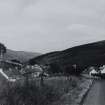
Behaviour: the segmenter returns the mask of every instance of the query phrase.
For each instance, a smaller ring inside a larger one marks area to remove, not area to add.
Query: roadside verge
[[[82,105],[84,101],[84,100],[86,97],[94,82],[94,81],[95,80],[91,79],[89,84],[88,84],[86,88],[85,87],[83,91],[82,91],[78,100],[78,104],[76,105]]]
[[[80,82],[79,81],[77,87],[72,89],[67,93],[63,95],[60,99],[61,100],[59,100],[53,104],[51,105],[81,105],[81,104],[86,96],[93,83],[93,79],[88,79],[83,77],[79,77],[78,79]]]

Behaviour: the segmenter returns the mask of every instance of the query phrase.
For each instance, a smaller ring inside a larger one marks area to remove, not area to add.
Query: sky
[[[105,40],[105,0],[0,0],[0,42],[5,44],[6,47],[10,49],[16,50],[37,52],[44,53],[53,51],[58,50],[62,50],[75,46],[92,42],[103,40]]]

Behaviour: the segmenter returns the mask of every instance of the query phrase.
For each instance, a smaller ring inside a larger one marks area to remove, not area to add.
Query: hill
[[[16,51],[8,49],[7,48],[7,52],[4,57],[4,58],[8,60],[16,59],[22,62],[26,62],[30,59],[34,57],[34,58],[42,54],[38,53],[30,52],[20,51]]]
[[[45,54],[35,58],[32,59],[28,62],[31,64],[39,63],[44,64],[50,64],[48,65],[54,64],[58,65],[65,70],[67,69],[71,69],[71,66],[75,64],[77,67],[79,71],[81,71],[90,66],[97,66],[105,64],[105,40],[103,41],[102,41],[86,44],[78,46],[73,47],[62,51],[53,52]]]

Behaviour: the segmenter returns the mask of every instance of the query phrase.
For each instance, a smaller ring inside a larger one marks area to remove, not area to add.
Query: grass
[[[9,83],[3,90],[0,95],[0,99],[3,99],[0,102],[0,104],[7,105],[51,105],[49,104],[56,100],[59,99],[59,95],[57,91],[56,90],[55,91],[53,87],[46,85],[42,86],[44,87],[38,86],[37,87],[35,83],[31,81],[31,82],[27,87],[24,83],[24,85],[15,84],[11,84]]]
[[[0,95],[0,104],[7,105],[53,105],[54,102],[54,104],[55,105],[57,105],[56,103],[60,100],[65,98],[62,98],[62,97],[69,93],[71,93],[69,92],[76,89],[74,88],[77,88],[80,84],[81,83],[84,81],[78,77],[73,77],[72,75],[72,78],[70,80],[68,79],[64,76],[59,76],[61,77],[55,76],[57,77],[53,77],[45,78],[44,80],[44,84],[42,87],[40,84],[40,80],[39,78],[35,80],[33,80],[29,82],[29,86],[26,86],[23,80],[21,83],[21,81],[17,82],[14,84],[15,83],[10,84],[6,83],[5,87],[3,87],[3,90]],[[76,93],[75,92],[74,90],[74,93],[75,94],[78,94]],[[70,96],[69,99],[70,101]]]
[[[64,76],[60,77],[52,77],[45,80],[45,84],[47,84],[53,87],[57,90],[58,90],[61,95],[62,95],[66,93],[70,90],[76,87],[77,85],[77,78],[73,77],[72,76],[72,80],[66,80],[68,79]]]

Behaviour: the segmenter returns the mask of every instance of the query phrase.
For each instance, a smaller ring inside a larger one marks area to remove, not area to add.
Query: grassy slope
[[[7,53],[5,55],[5,59],[11,60],[12,59],[16,59],[22,61],[20,62],[25,62],[34,57],[36,57],[42,54],[38,53],[35,53],[22,51],[15,51],[7,49]]]
[[[80,69],[81,67],[83,71],[85,67],[86,68],[93,65],[93,66],[96,65],[105,64],[105,60],[104,62],[105,56],[105,41],[101,41],[99,42],[91,43],[87,44],[74,47],[64,50],[65,51],[54,52],[46,54],[40,56],[30,60],[31,64],[33,61],[33,63],[37,62],[44,63],[49,63],[49,64],[53,62],[56,63],[58,62],[60,66],[63,66],[60,68],[66,67],[70,67],[70,65],[77,64],[77,65]]]
[[[81,101],[82,95],[89,86],[91,82],[90,81],[90,80],[80,77],[72,77],[72,80],[67,80],[67,78],[63,76],[64,77],[53,77],[46,80],[45,79],[45,83],[53,87],[57,90],[60,95],[60,99],[51,104],[52,105],[77,105],[77,103],[79,103]]]

